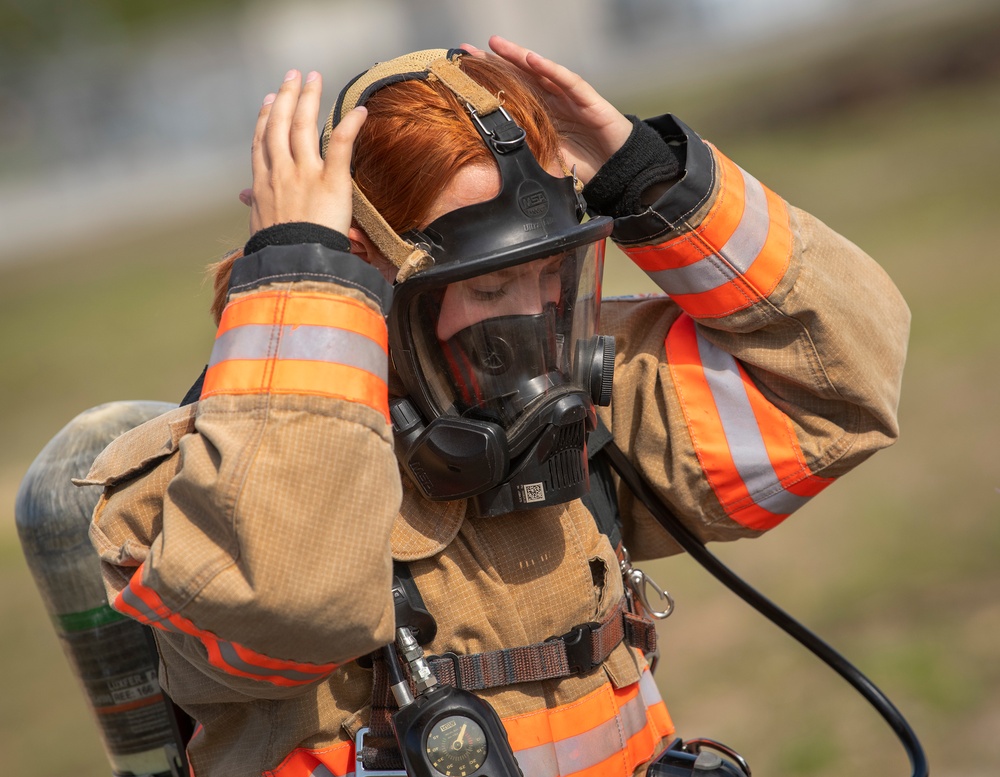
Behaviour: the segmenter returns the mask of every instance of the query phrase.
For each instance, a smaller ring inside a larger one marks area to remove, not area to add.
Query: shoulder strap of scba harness
[[[623,599],[602,621],[576,625],[566,633],[535,644],[474,654],[447,654],[427,658],[431,669],[440,683],[476,691],[528,682],[556,679],[590,671],[602,664],[622,641],[648,654],[656,651],[656,631],[653,622],[631,611]],[[372,654],[373,681],[370,717],[361,760],[367,769],[386,770],[400,769],[401,761],[391,722],[396,706],[390,691],[386,668],[381,653]],[[597,455],[613,439],[610,431],[598,419],[598,427],[588,438],[588,452],[591,468],[591,491],[583,500],[599,528],[617,551],[621,544],[621,520],[610,467],[605,456]],[[413,626],[427,638],[417,637],[422,644],[434,638],[426,621],[430,616],[424,606],[408,566],[401,562],[394,562],[394,594],[398,624]]]
[[[581,500],[593,517],[599,530],[607,536],[613,549],[618,551],[622,544],[622,524],[611,466],[606,456],[600,454],[613,439],[611,432],[598,416],[596,429],[588,435],[587,450],[590,478],[590,490]]]
[[[479,690],[524,682],[556,678],[590,670],[604,661],[622,640],[646,653],[655,650],[656,632],[652,622],[630,611],[623,600],[603,621],[577,625],[565,634],[537,644],[477,654],[430,657],[429,662],[440,682],[471,690]],[[607,536],[616,554],[621,548],[621,519],[610,466],[605,456],[598,455],[603,447],[612,441],[612,434],[599,419],[598,428],[590,434],[588,454],[592,468],[590,493],[582,500],[594,519],[599,530]],[[394,561],[396,617],[397,623],[413,628],[421,645],[433,640],[436,628],[427,626],[433,619],[424,607],[407,563]]]

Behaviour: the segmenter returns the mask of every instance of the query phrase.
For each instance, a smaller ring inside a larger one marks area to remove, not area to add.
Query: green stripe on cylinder
[[[126,620],[128,617],[114,610],[109,605],[105,604],[95,608],[75,613],[57,614],[53,616],[57,629],[64,633],[79,632],[104,626]]]

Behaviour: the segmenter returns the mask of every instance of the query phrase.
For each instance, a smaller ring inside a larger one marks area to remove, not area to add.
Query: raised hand
[[[276,95],[271,93],[265,98],[258,115],[251,151],[252,189],[241,192],[240,199],[250,207],[250,234],[275,224],[290,222],[311,222],[335,229],[346,235],[351,223],[352,190],[350,165],[354,141],[367,115],[367,110],[360,106],[346,115],[333,132],[325,158],[319,152],[318,114],[322,88],[320,74],[310,71],[303,84],[301,74],[296,70],[290,70]]]

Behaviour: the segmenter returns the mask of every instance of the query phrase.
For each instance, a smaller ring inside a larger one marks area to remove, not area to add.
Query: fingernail
[[[285,82],[289,81],[293,79],[298,75],[297,70],[293,69],[287,72],[284,78]]]
[[[263,100],[262,105],[268,105],[274,102],[277,96],[273,93],[268,93]]]
[[[307,76],[305,80],[306,83],[310,83],[316,81],[319,76],[318,72],[314,71],[310,71]]]

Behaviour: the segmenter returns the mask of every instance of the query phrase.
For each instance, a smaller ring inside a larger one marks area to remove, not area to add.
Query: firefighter
[[[260,109],[251,151],[250,238],[243,250],[216,267],[218,332],[209,364],[181,406],[121,436],[99,456],[85,482],[105,486],[91,528],[112,606],[156,631],[163,688],[198,724],[187,751],[196,777],[341,775],[395,765],[382,663],[367,657],[394,639],[393,578],[405,569],[437,627],[425,649],[442,681],[470,689],[497,710],[524,775],[639,775],[675,732],[646,660],[655,636],[625,595],[620,562],[668,556],[678,548],[628,490],[596,465],[599,447],[613,439],[658,495],[706,542],[759,536],[897,436],[896,411],[910,315],[883,270],[859,248],[774,193],[672,115],[643,121],[620,113],[577,74],[509,41],[494,36],[490,54],[473,48],[419,52],[374,66],[343,89],[321,135],[318,129],[321,78],[292,71]],[[604,241],[609,237],[665,291],[661,296],[601,301]],[[360,762],[358,732],[369,729]]]

